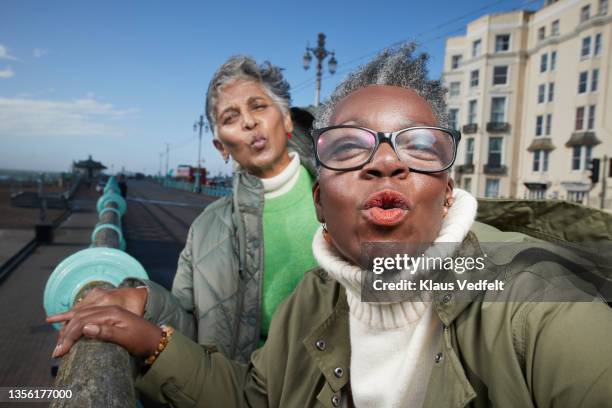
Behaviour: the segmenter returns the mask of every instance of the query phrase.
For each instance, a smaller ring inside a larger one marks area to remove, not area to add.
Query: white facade
[[[612,186],[612,179],[608,178],[610,163],[603,164],[604,155],[612,159],[612,52],[612,16],[607,7],[607,0],[562,0],[548,4],[536,12],[520,11],[484,16],[468,24],[466,36],[447,39],[444,75],[445,85],[450,89],[448,102],[451,115],[457,117],[456,126],[463,131],[454,174],[457,184],[478,196],[565,199],[599,207],[604,169],[607,184]],[[598,183],[591,185],[588,168],[591,158],[601,158],[600,178]],[[607,192],[606,207],[612,207],[612,192]],[[460,54],[462,60],[458,67],[456,63]]]

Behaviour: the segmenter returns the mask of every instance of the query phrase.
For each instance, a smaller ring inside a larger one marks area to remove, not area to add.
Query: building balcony
[[[486,128],[487,132],[492,133],[502,133],[509,132],[510,128],[510,124],[506,122],[488,122]]]
[[[476,133],[478,129],[478,125],[475,123],[471,123],[473,124],[469,124],[463,125],[462,129],[462,133],[465,134],[469,134]]]
[[[507,175],[507,166],[499,164],[487,164],[483,165],[483,172],[484,174],[495,175]]]
[[[594,131],[578,131],[572,133],[570,138],[565,144],[566,147],[581,146],[595,146],[601,143],[601,140],[598,139]]]
[[[466,174],[473,174],[474,172],[474,164],[465,164],[461,165],[458,165],[456,168],[457,173]]]

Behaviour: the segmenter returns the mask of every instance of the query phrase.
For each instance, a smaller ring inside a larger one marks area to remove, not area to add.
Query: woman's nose
[[[248,112],[247,112],[243,114],[242,118],[243,126],[245,129],[249,129],[249,130],[255,127],[257,123],[255,117]]]
[[[381,143],[371,160],[361,169],[362,177],[370,178],[377,177],[393,177],[404,178],[409,174],[409,169],[406,163],[400,161],[392,146],[388,143]]]

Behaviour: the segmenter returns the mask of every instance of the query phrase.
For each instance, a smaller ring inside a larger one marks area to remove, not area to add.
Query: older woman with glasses
[[[372,275],[363,265],[364,247],[371,243],[421,245],[449,244],[441,254],[455,261],[464,256],[481,256],[484,237],[499,242],[509,239],[505,233],[474,221],[477,203],[467,192],[455,189],[448,170],[455,159],[459,134],[442,126],[445,117],[444,92],[439,83],[426,80],[425,57],[413,58],[413,46],[383,53],[341,84],[318,115],[314,137],[317,156],[321,168],[313,193],[317,216],[322,225],[311,246],[320,267],[306,274],[299,286],[275,314],[265,346],[252,354],[249,365],[237,364],[211,349],[199,346],[169,328],[160,328],[130,313],[102,310],[80,311],[70,316],[70,336],[88,335],[121,344],[137,356],[148,357],[147,370],[137,383],[141,390],[175,406],[274,407],[394,407],[535,406],[542,407],[609,406],[612,399],[612,314],[605,303],[594,298],[589,302],[535,302],[543,292],[556,290],[577,295],[579,290],[560,281],[545,281],[551,268],[565,268],[554,256],[514,262],[521,253],[504,252],[503,246],[483,262],[509,291],[524,296],[521,302],[487,302],[492,290],[484,289],[466,295],[450,287],[440,292],[425,289],[411,299],[364,302],[364,278]],[[469,284],[482,274],[464,276]]]

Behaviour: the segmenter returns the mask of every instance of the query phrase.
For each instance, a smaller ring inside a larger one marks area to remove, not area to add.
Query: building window
[[[599,5],[598,14],[601,15],[606,15],[608,11],[608,0],[599,0]]]
[[[473,164],[474,154],[474,138],[468,138],[466,142],[466,146],[465,165],[469,165]]]
[[[602,44],[602,35],[603,34],[599,33],[595,35],[594,50],[594,54],[595,56],[599,56],[601,54]]]
[[[545,101],[545,91],[546,89],[545,84],[540,84],[538,87],[538,96],[537,98],[538,104],[544,103]]]
[[[472,87],[473,88],[478,86],[479,84],[479,70],[472,70],[470,74],[470,87]]]
[[[499,196],[499,179],[486,179],[485,192],[485,197],[488,198],[498,198]]]
[[[548,54],[545,53],[541,55],[540,64],[540,71],[541,73],[546,72],[547,68]]]
[[[568,199],[569,201],[581,204],[583,203],[586,192],[582,191],[568,191]]]
[[[550,82],[548,85],[548,102],[553,102],[554,98],[554,92],[555,86],[554,82]]]
[[[450,85],[449,92],[449,96],[451,97],[455,97],[459,96],[460,92],[460,82],[451,82]]]
[[[473,41],[472,46],[472,57],[478,57],[481,53],[481,44],[482,44],[480,39]]]
[[[591,92],[596,92],[598,87],[598,83],[599,69],[594,69],[592,70],[591,79]]]
[[[487,164],[490,166],[497,167],[501,166],[502,162],[502,143],[503,139],[500,137],[489,137],[489,143],[488,160]]]
[[[591,50],[590,52],[591,46],[591,38],[590,36],[582,39],[581,51],[580,55],[582,59],[587,58],[589,57]]]
[[[541,150],[535,150],[533,154],[533,160],[532,171],[535,172],[539,172],[540,170],[540,160]]]
[[[546,34],[545,27],[543,26],[539,28],[537,34],[538,32],[538,41],[545,39]]]
[[[551,35],[554,36],[558,36],[560,33],[560,21],[558,20],[556,20],[552,22],[551,27]]]
[[[589,168],[590,163],[592,159],[592,146],[585,146],[585,151],[584,164],[583,169],[585,170]]]
[[[588,71],[584,71],[579,73],[579,75],[578,94],[581,94],[586,92],[587,91],[588,79]]]
[[[496,53],[509,51],[510,47],[510,34],[500,34],[502,35],[497,35],[495,41],[495,51]]]
[[[581,158],[581,146],[573,146],[572,153],[572,170],[580,170]]]
[[[470,124],[474,124],[476,123],[477,105],[477,100],[471,100],[470,102],[469,100],[468,114],[468,118],[467,123]]]
[[[547,150],[543,150],[543,155],[542,170],[543,172],[547,172],[548,171],[549,155],[550,152]]]
[[[556,67],[557,55],[557,51],[552,51],[550,55],[550,69],[551,71],[555,71]]]
[[[528,190],[528,199],[533,200],[538,200],[545,199],[546,188],[532,188]]]
[[[549,135],[551,134],[552,120],[552,114],[548,114],[547,113],[546,118],[545,135]]]
[[[583,130],[584,124],[584,114],[585,110],[584,107],[579,107],[576,109],[575,126],[575,131],[579,131]]]
[[[494,123],[499,123],[506,122],[505,108],[506,102],[506,97],[493,97],[491,100],[491,116],[490,121]]]
[[[451,59],[451,69],[457,69],[461,66],[462,60],[462,55],[453,55]]]
[[[537,136],[541,136],[543,133],[543,115],[538,115],[536,118],[536,122],[535,135]]]
[[[588,20],[590,17],[590,5],[586,5],[581,8],[580,15],[580,22],[584,22]]]
[[[587,126],[587,130],[591,130],[594,129],[595,117],[596,105],[591,105],[589,106],[588,117]]]
[[[458,128],[458,121],[459,109],[454,108],[449,110],[449,128],[457,130]]]
[[[466,191],[471,193],[471,181],[472,181],[471,177],[465,177],[463,180],[463,189]]]
[[[493,85],[503,85],[507,84],[508,74],[508,66],[495,66],[493,70]]]

